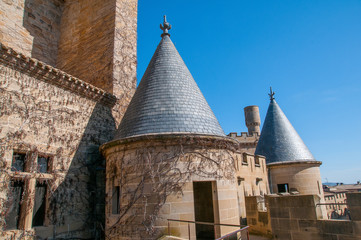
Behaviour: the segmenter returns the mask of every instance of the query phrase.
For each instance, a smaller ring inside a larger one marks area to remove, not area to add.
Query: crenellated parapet
[[[253,134],[250,134],[246,132],[241,132],[241,134],[239,136],[237,132],[232,132],[227,135],[230,137],[236,139],[239,143],[239,147],[242,148],[247,149],[249,153],[254,153],[260,136],[259,135],[257,132],[253,132]]]
[[[27,57],[23,54],[16,51],[15,50],[0,43],[0,62],[4,65],[12,68],[18,71],[26,74],[37,79],[57,86],[82,96],[102,103],[110,107],[113,107],[116,101],[116,97],[113,95],[84,81],[70,75],[58,69],[33,58]]]

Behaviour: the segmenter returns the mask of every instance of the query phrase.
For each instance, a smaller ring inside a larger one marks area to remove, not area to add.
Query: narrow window
[[[50,157],[42,156],[38,156],[37,163],[37,172],[42,173],[46,173],[48,172],[48,168]]]
[[[278,192],[280,193],[284,193],[289,192],[289,187],[287,183],[285,184],[277,184],[278,188]]]
[[[120,212],[120,188],[119,186],[115,186],[113,189],[112,200],[112,214],[119,214]]]
[[[6,224],[6,230],[19,229],[20,211],[21,205],[21,201],[24,188],[24,182],[22,181],[11,181],[10,184],[10,189],[8,197],[9,201],[8,202],[8,207],[5,218]]]
[[[260,164],[259,157],[257,156],[254,157],[255,165],[256,167],[260,167]]]
[[[34,204],[33,215],[32,226],[34,227],[39,226],[43,226],[44,224],[45,217],[46,203],[46,192],[47,186],[46,188],[46,183],[41,183],[37,182],[36,184],[35,191],[35,199]]]
[[[242,165],[248,165],[247,156],[246,152],[245,154],[244,152],[242,155]]]
[[[13,157],[12,167],[11,169],[12,171],[16,171],[23,172],[24,170],[26,155],[25,153],[20,153],[14,152]]]

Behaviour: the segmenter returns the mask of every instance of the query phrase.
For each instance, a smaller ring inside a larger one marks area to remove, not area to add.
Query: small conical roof
[[[278,163],[294,161],[296,162],[305,161],[315,161],[314,157],[302,140],[285,115],[273,97],[274,94],[271,89],[271,101],[269,106],[261,133],[259,141],[256,148],[255,154],[266,156],[266,164],[274,163]]]
[[[216,118],[197,85],[171,40],[168,31],[171,26],[166,22],[161,27],[163,31],[162,38],[133,97],[116,133],[115,139],[125,138],[138,135],[168,133],[192,133],[210,135],[226,136],[225,135]]]

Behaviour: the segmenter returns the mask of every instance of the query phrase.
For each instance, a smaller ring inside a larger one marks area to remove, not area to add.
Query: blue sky
[[[323,181],[353,183],[361,179],[361,0],[336,1],[330,0],[314,0],[296,1],[284,0],[222,0],[138,0],[138,82],[139,82],[161,38],[159,26],[165,13],[173,28],[170,30],[171,38],[226,133],[247,131],[244,121],[243,108],[250,105],[259,105],[262,122],[266,114],[269,102],[268,94],[270,85],[276,93],[275,97],[277,102],[317,160],[322,161],[321,176]]]

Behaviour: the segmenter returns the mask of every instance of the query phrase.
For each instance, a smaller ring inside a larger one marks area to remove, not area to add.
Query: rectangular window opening
[[[22,181],[15,181],[15,180],[10,182],[10,190],[8,194],[8,200],[7,211],[5,217],[6,225],[5,229],[8,230],[19,229],[20,216],[21,212],[21,202],[24,189],[24,182]]]
[[[26,153],[22,153],[14,152],[13,157],[12,165],[11,170],[14,171],[23,172],[25,167]]]
[[[37,161],[37,172],[41,173],[45,173],[49,172],[49,167],[50,157],[48,156],[43,156],[39,155]]]
[[[114,188],[113,186],[112,203],[112,214],[120,214],[120,188],[119,186],[115,186]]]
[[[248,154],[244,153],[242,155],[242,165],[248,165],[247,155]]]
[[[44,225],[46,209],[46,199],[47,187],[46,182],[41,183],[37,181],[35,189],[35,196],[33,214],[32,227],[40,226]]]
[[[256,167],[260,167],[260,161],[258,156],[256,156],[254,157],[255,165]]]
[[[288,183],[284,184],[277,184],[278,189],[278,193],[285,193],[289,192],[289,187]]]

